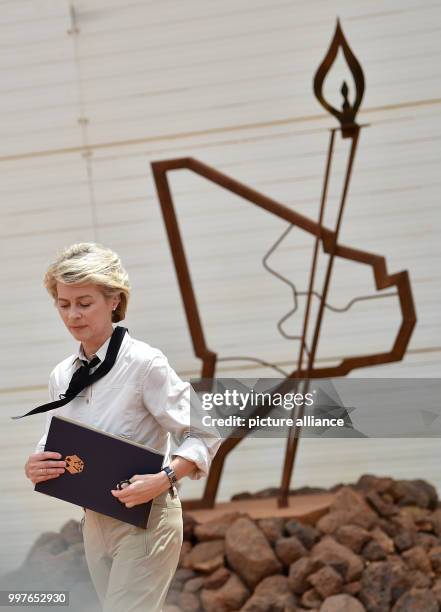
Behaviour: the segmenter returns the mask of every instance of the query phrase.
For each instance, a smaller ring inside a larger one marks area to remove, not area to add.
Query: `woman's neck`
[[[84,354],[87,360],[90,360],[97,351],[111,336],[113,332],[113,327],[111,326],[108,330],[99,337],[101,338],[91,338],[90,340],[84,341],[81,343]]]

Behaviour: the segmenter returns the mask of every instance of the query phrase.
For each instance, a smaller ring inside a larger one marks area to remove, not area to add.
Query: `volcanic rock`
[[[194,534],[199,542],[206,541],[216,540],[224,538],[227,530],[232,524],[235,521],[242,516],[244,516],[243,513],[235,512],[231,512],[209,521],[197,524],[194,528]]]
[[[283,518],[277,517],[267,518],[261,519],[257,521],[258,526],[267,538],[270,543],[274,544],[277,539],[283,537],[284,532],[284,528],[285,522]]]
[[[331,567],[329,566],[325,566],[313,574],[308,577],[308,580],[323,599],[340,592],[343,584],[343,580],[340,574]]]
[[[411,590],[403,594],[398,600],[393,607],[391,612],[438,612],[439,606],[435,595],[429,590],[411,589]]]
[[[205,612],[227,612],[239,610],[250,596],[250,592],[237,575],[232,572],[230,576],[223,586],[217,589],[203,589],[200,593],[200,597],[203,608]]]
[[[303,556],[308,552],[300,541],[296,536],[290,536],[290,537],[278,539],[275,543],[275,551],[277,556],[286,566],[291,564]]]
[[[335,539],[330,536],[326,536],[314,546],[311,552],[312,558],[325,564],[333,566],[336,569],[341,571],[346,581],[350,582],[357,579],[361,574],[363,570],[364,564],[362,559],[348,548],[338,543]]]
[[[204,573],[210,573],[223,565],[225,548],[224,540],[215,540],[196,544],[186,556],[185,559],[185,567]]]
[[[253,521],[248,518],[239,518],[230,526],[226,533],[225,543],[226,547],[226,556],[229,564],[245,582],[249,587],[253,588],[265,577],[282,571],[282,565],[275,555],[273,550],[261,530],[257,527]]]
[[[327,598],[323,603],[320,609],[320,612],[365,612],[366,608],[362,605],[360,601],[353,597],[347,594],[339,594]]]
[[[375,562],[367,566],[363,572],[361,583],[361,589],[359,594],[359,598],[368,612],[390,612],[392,597],[392,570],[390,566],[387,562]]]

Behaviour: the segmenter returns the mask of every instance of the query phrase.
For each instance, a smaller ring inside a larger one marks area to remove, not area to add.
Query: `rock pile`
[[[441,610],[441,509],[435,489],[424,481],[402,481],[365,475],[354,486],[340,486],[327,513],[314,524],[308,525],[292,519],[272,518],[253,521],[246,515],[233,513],[203,524],[198,524],[185,516],[185,537],[179,566],[163,612],[293,612],[297,611],[344,612],[436,612]]]
[[[12,591],[69,591],[69,612],[99,612],[100,609],[95,591],[91,581],[84,553],[84,547],[81,529],[78,521],[70,520],[62,528],[59,532],[47,532],[40,535],[33,545],[21,567],[5,575],[0,577],[0,589]],[[66,607],[51,606],[52,610],[66,610]]]
[[[231,513],[206,523],[199,523],[184,513],[184,539],[179,564],[163,612],[319,612],[441,612],[441,507],[435,489],[424,481],[402,481],[365,475],[355,485],[334,487],[335,497],[327,513],[312,525],[291,519],[273,518],[253,520],[245,514]],[[69,521],[59,533],[43,533],[31,549],[22,567],[0,580],[0,587],[10,589],[69,590],[72,603],[70,609],[85,612],[98,612],[99,608],[85,562],[81,531],[76,521]],[[267,494],[260,492],[255,496],[262,497]]]

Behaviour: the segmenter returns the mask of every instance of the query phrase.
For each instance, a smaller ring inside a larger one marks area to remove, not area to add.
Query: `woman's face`
[[[89,344],[98,342],[103,338],[103,343],[112,332],[112,312],[119,302],[119,295],[107,298],[95,284],[71,285],[57,282],[57,296],[56,305],[59,313],[65,325],[76,340]]]

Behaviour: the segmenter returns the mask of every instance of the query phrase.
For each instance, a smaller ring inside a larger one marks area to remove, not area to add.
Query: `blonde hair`
[[[120,293],[120,302],[112,313],[112,322],[118,322],[125,318],[130,292],[129,277],[122,265],[119,257],[115,252],[96,243],[78,243],[70,246],[62,251],[57,258],[49,267],[44,278],[44,285],[53,298],[57,300],[57,292],[56,285],[58,281],[67,284],[85,284],[92,283],[100,288],[105,297],[111,297]]]

